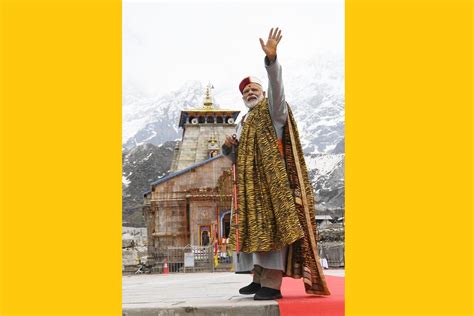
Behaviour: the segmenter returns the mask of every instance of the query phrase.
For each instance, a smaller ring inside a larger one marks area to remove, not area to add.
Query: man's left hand
[[[277,47],[282,37],[281,32],[278,27],[274,30],[273,27],[270,31],[267,42],[265,43],[261,37],[260,39],[260,43],[263,50],[270,61],[272,62],[276,59],[277,53]]]

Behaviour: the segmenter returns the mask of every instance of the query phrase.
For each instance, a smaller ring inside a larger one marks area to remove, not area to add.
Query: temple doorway
[[[199,227],[200,245],[201,246],[208,246],[210,243],[210,225],[200,225]]]
[[[229,238],[230,232],[230,224],[231,214],[232,213],[228,212],[224,214],[222,218],[222,238]]]

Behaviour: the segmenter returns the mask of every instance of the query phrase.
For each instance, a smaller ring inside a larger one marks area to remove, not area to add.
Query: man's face
[[[255,83],[250,83],[244,88],[243,92],[243,96],[242,98],[246,106],[250,109],[254,107],[257,104],[264,99],[265,95],[265,93],[260,85]]]

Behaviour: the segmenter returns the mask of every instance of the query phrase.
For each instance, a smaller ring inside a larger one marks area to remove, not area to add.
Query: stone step
[[[277,301],[254,301],[252,295],[239,295],[238,290],[250,282],[252,276],[225,272],[221,273],[176,273],[165,275],[154,274],[150,275],[123,276],[122,305],[123,316],[149,316],[194,315],[203,316],[210,315],[229,316],[262,315],[268,316],[279,315],[279,309]]]
[[[233,304],[195,305],[188,305],[172,307],[161,307],[139,308],[124,308],[122,312],[122,316],[171,316],[182,315],[205,316],[213,315],[218,316],[247,316],[251,315],[272,316],[279,316],[280,314],[278,303],[275,301],[266,301],[265,305],[251,305]]]

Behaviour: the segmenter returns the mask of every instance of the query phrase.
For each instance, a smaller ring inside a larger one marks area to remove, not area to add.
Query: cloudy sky
[[[270,3],[269,1],[220,1],[143,1],[129,0],[123,2],[123,91],[135,90],[146,96],[158,96],[180,88],[183,83],[190,80],[197,80],[205,84],[210,81],[214,85],[216,92],[235,88],[235,92],[238,97],[238,84],[243,77],[249,75],[265,76],[263,61],[264,54],[259,43],[259,37],[266,39],[270,28],[276,26],[281,27],[283,36],[278,49],[279,59],[286,71],[290,71],[284,64],[304,63],[313,56],[328,54],[344,55],[344,2],[339,0],[291,2],[283,1]]]

